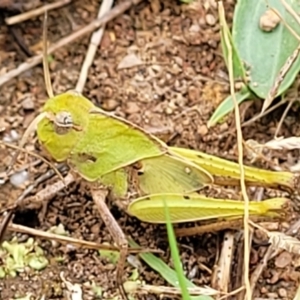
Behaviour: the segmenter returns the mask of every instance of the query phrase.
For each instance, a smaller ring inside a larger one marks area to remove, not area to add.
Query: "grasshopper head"
[[[45,115],[37,125],[37,133],[39,141],[50,155],[57,161],[63,161],[67,159],[72,150],[84,133],[84,131],[89,121],[89,112],[94,106],[90,101],[79,94],[71,91],[59,95],[49,99],[43,107],[43,112]]]

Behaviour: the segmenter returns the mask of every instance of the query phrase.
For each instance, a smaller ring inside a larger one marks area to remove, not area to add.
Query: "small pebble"
[[[211,14],[207,14],[206,17],[206,23],[211,26],[215,25],[216,23],[216,18]]]
[[[129,114],[139,113],[138,112],[140,111],[140,107],[136,104],[138,103],[132,102],[128,102],[127,105],[125,112]]]
[[[228,130],[228,124],[226,123],[224,123],[220,125],[220,132],[224,132]]]
[[[268,298],[271,299],[277,299],[278,298],[278,294],[276,293],[267,293]]]
[[[259,23],[260,29],[266,32],[269,32],[273,30],[277,27],[280,22],[280,18],[273,10],[269,9],[261,16]]]
[[[14,174],[10,177],[10,183],[15,186],[17,187],[21,186],[29,177],[28,174],[29,173],[25,170],[22,171]]]
[[[276,257],[275,262],[276,267],[280,268],[284,268],[288,266],[292,261],[292,255],[288,252],[285,251],[283,252],[279,255]]]
[[[167,107],[165,111],[165,112],[167,115],[171,115],[173,113],[173,109],[171,107]]]
[[[287,298],[287,293],[286,289],[282,288],[281,287],[278,291],[279,296],[282,298]]]
[[[11,130],[9,134],[4,136],[3,139],[3,141],[7,143],[11,143],[19,140],[19,135],[16,130]]]
[[[208,129],[206,125],[202,124],[204,125],[198,126],[197,131],[197,133],[202,136],[206,135],[208,133]]]
[[[22,106],[24,110],[34,110],[35,107],[34,102],[32,98],[33,97],[26,97],[22,102]]]
[[[263,294],[266,294],[268,290],[267,289],[266,287],[262,287],[260,291],[262,295]]]
[[[4,132],[8,126],[8,123],[6,122],[2,119],[0,119],[0,132]]]
[[[194,24],[189,28],[189,32],[198,33],[201,29],[199,25],[198,24]]]
[[[119,102],[113,99],[108,99],[108,100],[104,102],[103,107],[105,110],[112,111],[114,110],[119,106]]]
[[[199,89],[194,86],[190,86],[188,89],[188,97],[190,101],[194,102],[198,101],[196,100],[199,99],[199,93],[200,95]]]
[[[134,268],[139,269],[143,266],[142,265],[140,261],[137,256],[132,255],[128,255],[127,259],[128,263],[134,267]]]

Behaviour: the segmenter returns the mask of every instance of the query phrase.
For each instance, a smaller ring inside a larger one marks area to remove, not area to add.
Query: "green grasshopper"
[[[87,181],[101,183],[109,188],[114,198],[123,199],[122,203],[129,214],[143,221],[154,223],[165,223],[164,202],[168,206],[172,223],[177,223],[213,219],[226,219],[243,217],[244,205],[243,201],[208,198],[197,193],[203,187],[213,183],[213,178],[211,174],[222,176],[228,174],[232,179],[238,178],[238,165],[233,163],[223,164],[216,158],[210,155],[210,160],[201,158],[202,154],[196,151],[169,147],[163,142],[134,124],[108,113],[93,105],[91,101],[76,92],[67,92],[47,100],[37,123],[37,135],[40,142],[53,159],[59,162],[66,161],[72,169]],[[98,202],[98,206],[102,218],[120,248],[121,255],[117,270],[117,282],[122,289],[122,274],[128,249],[126,238],[103,201]],[[247,167],[246,172],[246,180],[251,183],[260,182],[272,186],[282,184],[288,187],[292,185],[291,173],[285,172],[273,172]],[[253,216],[278,217],[282,215],[284,206],[287,202],[287,198],[275,198],[260,202],[249,202],[249,214]],[[126,198],[127,192],[132,188],[141,196],[136,199]],[[94,198],[100,196],[95,190],[92,194]],[[123,289],[121,294],[125,297]]]
[[[171,220],[175,223],[213,219],[222,219],[243,217],[244,205],[243,201],[208,198],[198,193],[201,188],[211,184],[219,177],[231,178],[232,182],[237,184],[239,177],[239,168],[238,164],[193,150],[171,147],[138,126],[97,107],[89,100],[77,92],[67,92],[53,97],[48,85],[49,98],[46,102],[40,114],[28,128],[29,132],[32,126],[36,126],[38,139],[40,143],[56,162],[67,162],[71,169],[89,182],[97,182],[109,188],[113,197],[117,199],[122,199],[122,207],[126,209],[129,214],[143,221],[153,223],[164,223],[164,202],[168,206]],[[104,201],[97,201],[99,212],[109,230],[120,248],[121,255],[117,270],[117,281],[119,285],[121,294],[126,297],[122,283],[122,273],[128,248],[128,243],[125,236],[107,207]],[[273,187],[283,187],[293,189],[295,177],[291,172],[273,172],[250,167],[245,167],[246,182],[250,184],[260,184]],[[249,212],[250,216],[281,217],[283,208],[287,203],[287,198],[275,198],[260,202],[249,202]],[[127,195],[132,189],[138,194],[138,198],[133,199]],[[49,74],[46,58],[44,54],[44,70]],[[100,196],[98,190],[92,189],[93,198]],[[23,136],[29,136],[27,131]]]

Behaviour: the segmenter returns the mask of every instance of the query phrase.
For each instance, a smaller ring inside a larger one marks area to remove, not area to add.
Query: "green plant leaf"
[[[179,287],[178,277],[176,272],[171,268],[162,260],[151,253],[141,253],[140,252],[139,257],[154,270],[160,274],[169,284],[175,287]],[[209,296],[203,295],[199,296],[195,296],[191,297],[191,300],[213,300],[213,298]],[[197,287],[195,284],[190,281],[185,277],[184,276],[184,280],[186,287],[190,288]],[[134,240],[129,240],[129,245],[132,247],[138,247],[140,246],[133,241]]]
[[[229,96],[225,99],[221,103],[214,112],[210,119],[209,118],[208,127],[211,127],[215,125],[230,112],[234,109],[234,104],[233,100],[231,96]],[[244,88],[235,94],[236,98],[238,104],[240,104],[244,101],[251,98],[252,94],[251,93],[247,87],[244,87]]]
[[[117,265],[117,263],[120,257],[120,253],[115,251],[108,250],[102,249],[100,249],[99,252],[100,256],[106,258],[108,261],[114,265]]]
[[[259,98],[265,98],[274,83],[279,71],[283,66],[287,59],[299,45],[299,41],[292,35],[282,22],[272,31],[268,32],[262,30],[259,25],[260,18],[267,11],[266,0],[259,0],[255,1],[249,0],[239,0],[235,8],[232,32],[233,41],[243,62],[248,66],[250,80],[249,87]],[[300,27],[289,13],[285,9],[281,2],[277,0],[269,0],[270,7],[277,10],[285,21],[296,32],[300,35]],[[279,88],[277,96],[282,94],[293,82],[300,69],[300,57],[298,57],[289,71]],[[298,15],[300,12],[300,1],[287,0],[286,1],[294,10]]]
[[[188,291],[187,286],[185,283],[185,277],[183,273],[182,266],[179,253],[175,236],[167,204],[166,203],[165,198],[164,200],[164,210],[165,214],[167,231],[168,235],[169,245],[171,250],[171,254],[175,268],[178,278],[179,285],[181,289],[182,293],[182,296],[184,300],[190,300],[191,298]]]

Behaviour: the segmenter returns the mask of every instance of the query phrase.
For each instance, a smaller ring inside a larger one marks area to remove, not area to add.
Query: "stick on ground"
[[[73,0],[59,0],[57,2],[45,5],[36,9],[23,13],[12,17],[6,18],[5,21],[7,25],[13,25],[27,20],[43,14],[47,11],[55,9],[70,3]]]
[[[75,90],[80,93],[82,93],[87,79],[89,69],[93,62],[96,53],[100,43],[105,29],[105,25],[102,26],[102,27],[93,33],[90,42],[85,58],[84,62],[82,66]],[[102,17],[107,13],[109,12],[113,4],[113,0],[104,0],[102,3],[97,16],[98,19]]]
[[[101,18],[93,21],[88,25],[74,32],[70,35],[61,39],[55,44],[48,48],[48,54],[50,54],[64,46],[72,42],[86,34],[90,32],[95,30],[113,19],[128,9],[134,4],[138,4],[142,0],[129,0],[122,2],[107,13]],[[42,62],[43,54],[41,53],[29,59],[25,62],[19,65],[17,68],[10,71],[0,77],[0,86],[1,86],[26,71],[41,63]]]

